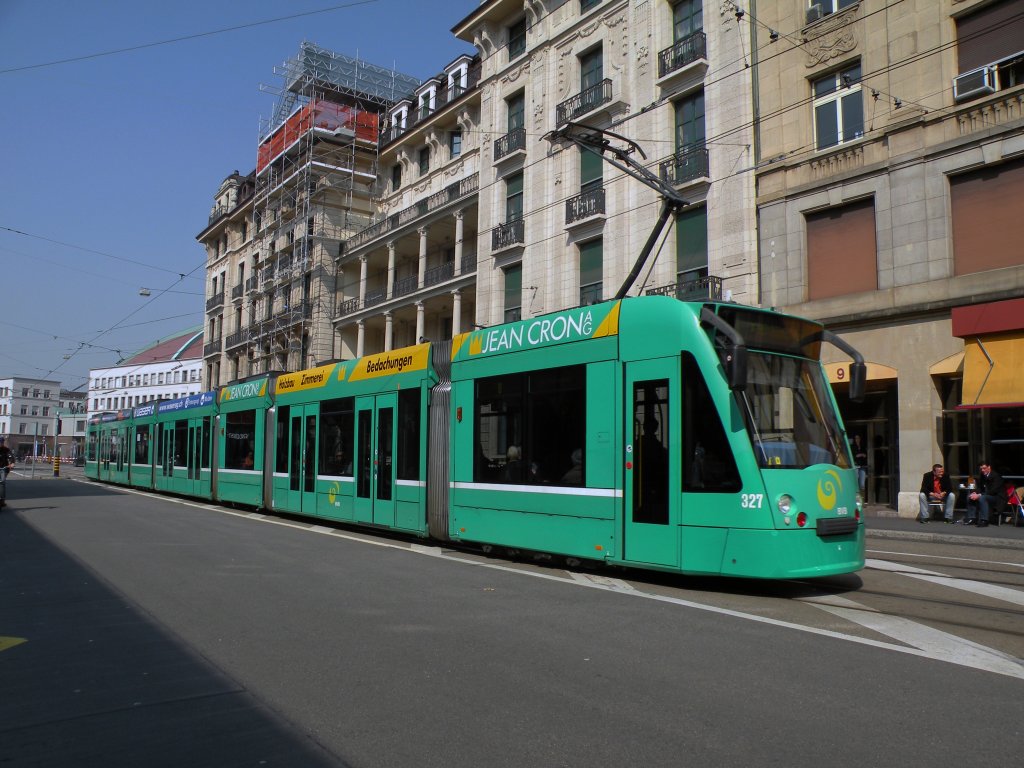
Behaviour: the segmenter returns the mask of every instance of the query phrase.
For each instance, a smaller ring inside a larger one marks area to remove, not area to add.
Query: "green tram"
[[[820,345],[831,342],[852,356],[851,396],[863,388],[864,363],[858,353],[814,321],[728,303],[688,303],[665,297],[636,297],[584,307],[457,335],[451,342],[425,344],[223,387],[217,400],[195,414],[196,440],[207,446],[203,419],[214,418],[213,461],[205,463],[198,447],[198,483],[166,490],[439,539],[666,571],[766,578],[796,578],[852,572],[864,566],[864,532],[852,458],[836,405],[820,363]],[[135,463],[128,478],[104,468],[103,450],[119,419],[109,414],[90,422],[89,477],[135,485]]]
[[[272,397],[273,376],[263,375],[223,387],[219,390],[217,412],[215,418],[216,470],[212,492],[217,501],[230,502],[261,507],[267,491],[264,481],[264,468],[273,465],[273,443],[265,437],[273,434],[273,423],[267,421],[273,402]]]

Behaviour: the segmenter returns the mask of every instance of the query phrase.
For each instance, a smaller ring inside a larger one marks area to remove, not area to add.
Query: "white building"
[[[52,446],[54,430],[59,404],[60,382],[56,381],[16,376],[0,379],[0,434],[7,438],[8,447],[18,455],[46,455]]]
[[[60,389],[58,412],[59,420],[59,428],[57,432],[61,458],[71,460],[81,455],[84,450],[85,439],[87,430],[87,421],[86,392]]]
[[[157,342],[116,366],[90,370],[87,412],[92,413],[129,408],[148,402],[161,399],[173,399],[200,392],[203,343],[202,329],[194,329]]]

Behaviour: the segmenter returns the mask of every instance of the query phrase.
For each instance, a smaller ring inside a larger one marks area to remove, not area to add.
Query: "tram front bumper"
[[[833,535],[821,534],[814,528],[780,530],[776,529],[731,529],[728,534],[721,569],[722,575],[758,578],[774,578],[779,579],[816,577],[851,573],[865,567],[865,527],[859,521],[853,531]]]

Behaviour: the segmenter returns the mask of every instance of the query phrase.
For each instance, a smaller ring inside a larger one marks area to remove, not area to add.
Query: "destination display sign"
[[[143,405],[134,408],[133,412],[134,418],[146,417],[154,415],[157,411],[157,402],[154,402]]]
[[[508,324],[461,334],[453,339],[452,360],[520,351],[609,336],[617,335],[620,301],[574,309]]]
[[[192,395],[168,401],[161,401],[158,405],[158,413],[163,413],[180,411],[200,407],[211,404],[215,401],[215,395],[212,391]]]

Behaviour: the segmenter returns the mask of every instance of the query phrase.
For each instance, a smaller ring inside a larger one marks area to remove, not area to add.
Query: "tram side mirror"
[[[865,394],[866,376],[867,376],[866,365],[864,362],[853,362],[850,368],[850,386],[849,393],[850,399],[854,402],[863,402]]]
[[[747,349],[745,345],[736,345],[726,354],[726,372],[731,390],[741,390],[746,387],[747,377]]]

